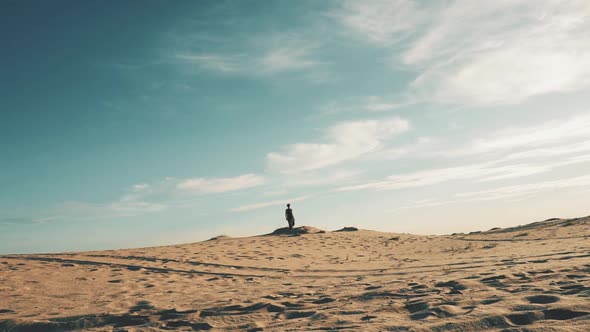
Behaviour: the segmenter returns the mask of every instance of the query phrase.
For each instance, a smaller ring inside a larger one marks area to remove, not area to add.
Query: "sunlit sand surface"
[[[149,248],[56,254],[5,255],[0,257],[0,331],[56,331],[87,330],[154,331],[158,330],[329,331],[590,331],[590,217],[576,219],[555,219],[513,228],[442,236],[422,236],[349,229],[337,232],[326,232],[310,227],[298,227],[293,234],[279,229],[276,234],[242,238],[219,237],[205,242]]]

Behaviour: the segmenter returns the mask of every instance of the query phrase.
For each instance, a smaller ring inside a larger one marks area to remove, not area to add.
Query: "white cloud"
[[[534,125],[504,129],[486,137],[477,139],[463,147],[435,153],[441,155],[454,157],[472,154],[480,154],[502,152],[514,152],[503,158],[508,159],[520,159],[540,157],[548,157],[589,151],[590,147],[590,113],[584,113],[573,117],[551,121]]]
[[[487,190],[462,193],[456,195],[459,199],[480,200],[492,200],[517,197],[535,194],[542,191],[562,189],[576,187],[583,187],[590,186],[590,175],[583,175],[564,179],[527,184],[508,186]]]
[[[477,201],[487,201],[503,199],[520,199],[538,194],[544,192],[574,188],[581,188],[582,192],[590,191],[590,176],[585,175],[556,180],[546,181],[508,186],[504,186],[492,189],[477,191],[458,193],[447,199],[436,199],[432,198],[409,202],[407,205],[400,206],[394,209],[387,212],[395,211],[401,209],[409,209],[438,206],[449,204]],[[585,190],[584,187],[589,187]]]
[[[412,143],[392,148],[386,148],[379,152],[379,154],[374,156],[376,160],[393,160],[398,159],[409,156],[417,158],[428,158],[432,157],[432,150],[436,143],[431,137],[423,136],[419,137]]]
[[[473,183],[494,181],[519,178],[537,174],[549,172],[557,168],[590,162],[590,112],[572,117],[519,128],[515,127],[503,130],[495,133],[486,138],[477,139],[463,147],[440,153],[432,152],[433,156],[442,156],[464,158],[469,155],[478,155],[487,156],[490,161],[471,164],[463,166],[434,169],[394,175],[378,180],[339,187],[337,191],[366,190],[395,190],[409,188],[429,186],[455,180],[469,180]],[[407,149],[398,148],[390,151],[393,158],[406,155]],[[425,144],[430,140],[426,139]]]
[[[489,181],[521,177],[544,172],[551,169],[547,166],[520,164],[503,166],[495,165],[495,161],[464,166],[427,170],[404,174],[389,176],[383,180],[348,186],[344,186],[337,189],[339,191],[364,190],[395,190],[409,188],[428,186],[454,180],[474,179],[478,182]]]
[[[368,111],[374,111],[378,112],[395,110],[399,108],[411,105],[414,103],[412,100],[388,100],[382,97],[378,96],[369,96],[363,108]]]
[[[477,140],[473,148],[477,151],[485,152],[490,151],[507,150],[524,147],[536,147],[550,145],[558,143],[566,143],[578,139],[590,138],[590,113],[563,120],[555,120],[535,126],[504,130],[496,134],[494,138],[488,139]]]
[[[404,54],[402,61],[410,65],[427,66],[434,69],[425,72],[416,82],[416,87],[431,89],[435,100],[443,102],[482,105],[505,103],[518,103],[532,96],[556,92],[565,92],[585,88],[590,82],[590,41],[586,33],[590,26],[587,19],[590,9],[587,1],[558,2],[554,1],[499,1],[482,4],[471,1],[457,1],[444,11],[440,20],[435,22],[427,33],[421,38]]]
[[[541,148],[537,148],[514,153],[507,156],[506,159],[525,159],[529,158],[550,157],[559,156],[577,153],[590,151],[590,140],[588,140],[577,143],[568,144]]]
[[[150,186],[149,184],[145,183],[141,183],[133,186],[133,190],[136,191],[141,191],[149,188]]]
[[[205,70],[229,74],[265,75],[291,71],[303,70],[315,67],[321,63],[314,59],[314,52],[319,46],[319,44],[311,42],[292,36],[275,36],[268,45],[256,46],[248,46],[237,52],[203,53],[193,53],[189,52],[179,53],[174,56],[175,59],[184,63],[193,64]]]
[[[414,1],[396,0],[381,0],[377,1],[345,1],[341,11],[331,13],[331,16],[336,18],[344,25],[361,35],[366,37],[368,41],[383,45],[392,45],[400,41],[405,39],[414,33],[416,29],[427,17],[424,9],[418,8],[418,3]]]
[[[32,221],[36,223],[42,224],[46,223],[50,221],[57,220],[63,217],[61,216],[52,216],[48,217],[38,217],[32,218]]]
[[[159,203],[155,203],[143,201],[127,200],[119,200],[108,205],[108,209],[112,210],[113,212],[128,215],[134,215],[152,212],[156,212],[165,210],[168,206],[164,204]]]
[[[303,43],[293,44],[279,47],[268,51],[259,61],[261,69],[265,72],[273,73],[294,70],[299,70],[309,68],[318,65],[317,61],[311,59],[312,51],[316,48],[315,45]]]
[[[32,225],[44,223],[44,221],[41,221],[35,218],[25,217],[0,217],[0,226],[3,225]]]
[[[201,193],[219,193],[249,188],[261,185],[265,183],[265,178],[261,176],[253,174],[245,174],[236,177],[228,178],[213,178],[209,179],[205,178],[196,178],[181,180],[176,186],[177,189]]]
[[[337,164],[348,160],[352,160],[368,153],[382,148],[383,141],[397,134],[407,131],[410,127],[409,122],[398,117],[379,120],[353,121],[340,123],[328,129],[326,135],[327,143],[298,143],[288,146],[283,153],[272,152],[267,154],[267,161],[270,169],[285,173],[294,173],[318,169]]]
[[[352,180],[363,172],[358,170],[338,169],[334,170],[330,169],[331,170],[318,170],[289,175],[284,178],[284,186],[291,186],[295,187],[300,186],[321,186],[329,184],[337,184],[341,185]]]
[[[74,219],[78,220],[136,216],[148,213],[159,212],[168,209],[171,205],[170,200],[164,198],[168,194],[164,194],[170,189],[170,185],[165,181],[151,184],[143,183],[137,184],[130,187],[117,199],[110,202],[102,203],[78,201],[71,201],[63,203],[58,209],[62,219]]]
[[[241,55],[204,54],[177,54],[176,58],[184,62],[195,64],[204,69],[226,73],[241,72],[248,69],[248,57]]]
[[[361,98],[343,98],[335,102],[331,102],[321,106],[321,111],[327,114],[364,111],[369,112],[386,112],[395,110],[417,104],[419,101],[413,96],[409,95],[381,96],[373,95]]]
[[[181,179],[167,177],[162,180],[148,183],[141,183],[128,187],[123,194],[113,201],[101,203],[76,201],[67,202],[61,205],[55,212],[60,213],[60,218],[67,219],[98,219],[118,217],[128,217],[164,211],[173,208],[193,207],[195,202],[201,200],[204,195],[231,192],[263,185],[266,181],[264,177],[253,174],[245,174],[239,176],[227,178],[201,178]]]
[[[383,47],[391,48],[395,66],[403,66],[417,71],[419,75],[410,88],[429,101],[479,106],[484,105],[519,103],[531,97],[544,94],[565,92],[584,89],[590,87],[590,40],[587,33],[590,28],[590,3],[585,0],[559,1],[548,0],[480,1],[461,0],[451,2],[441,8],[422,9],[414,2],[358,2],[346,3],[337,17],[341,24],[364,36],[369,40]]]
[[[310,198],[311,196],[307,195],[306,196],[302,196],[289,199],[277,200],[272,200],[274,201],[256,203],[242,206],[235,208],[230,211],[234,212],[240,212],[253,210],[267,207],[272,206],[284,205],[288,203],[291,203],[305,200]]]
[[[392,175],[382,180],[347,186],[337,187],[337,191],[370,190],[395,190],[409,188],[428,186],[450,181],[455,180],[474,180],[474,182],[486,182],[524,177],[536,174],[547,172],[557,168],[577,164],[590,162],[590,154],[571,156],[571,157],[554,161],[543,161],[535,163],[523,163],[504,165],[502,164],[512,159],[510,157],[488,162],[456,167],[436,169],[415,172],[406,174]]]

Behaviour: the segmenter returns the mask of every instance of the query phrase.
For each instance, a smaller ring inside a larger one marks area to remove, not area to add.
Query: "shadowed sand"
[[[345,228],[337,232],[328,232],[305,226],[289,231],[284,228],[263,236],[240,238],[222,236],[198,243],[149,248],[73,253],[0,256],[0,331],[57,331],[86,330],[155,331],[159,330],[332,331],[587,331],[590,324],[590,217],[574,219],[553,219],[518,227],[444,236],[423,236],[377,232]]]

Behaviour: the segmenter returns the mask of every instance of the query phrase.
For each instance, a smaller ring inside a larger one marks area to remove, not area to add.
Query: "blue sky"
[[[292,203],[298,223],[328,229],[350,226],[386,231],[436,234],[476,230],[519,224],[554,217],[589,215],[590,176],[590,6],[587,1],[453,1],[146,1],[142,2],[4,1],[0,14],[0,253],[99,249],[169,244],[202,240],[220,234],[235,236],[260,234],[287,225],[282,216],[285,203]]]

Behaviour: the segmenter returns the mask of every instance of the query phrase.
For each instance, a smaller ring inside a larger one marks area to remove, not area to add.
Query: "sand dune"
[[[327,232],[311,227],[301,227],[292,232],[282,229],[263,236],[240,238],[222,236],[198,243],[148,248],[56,254],[0,255],[0,331],[54,331],[87,330],[154,331],[158,330],[333,331],[590,331],[590,217],[576,219],[553,219],[518,227],[444,236],[422,236],[379,232],[346,228],[336,232]]]

